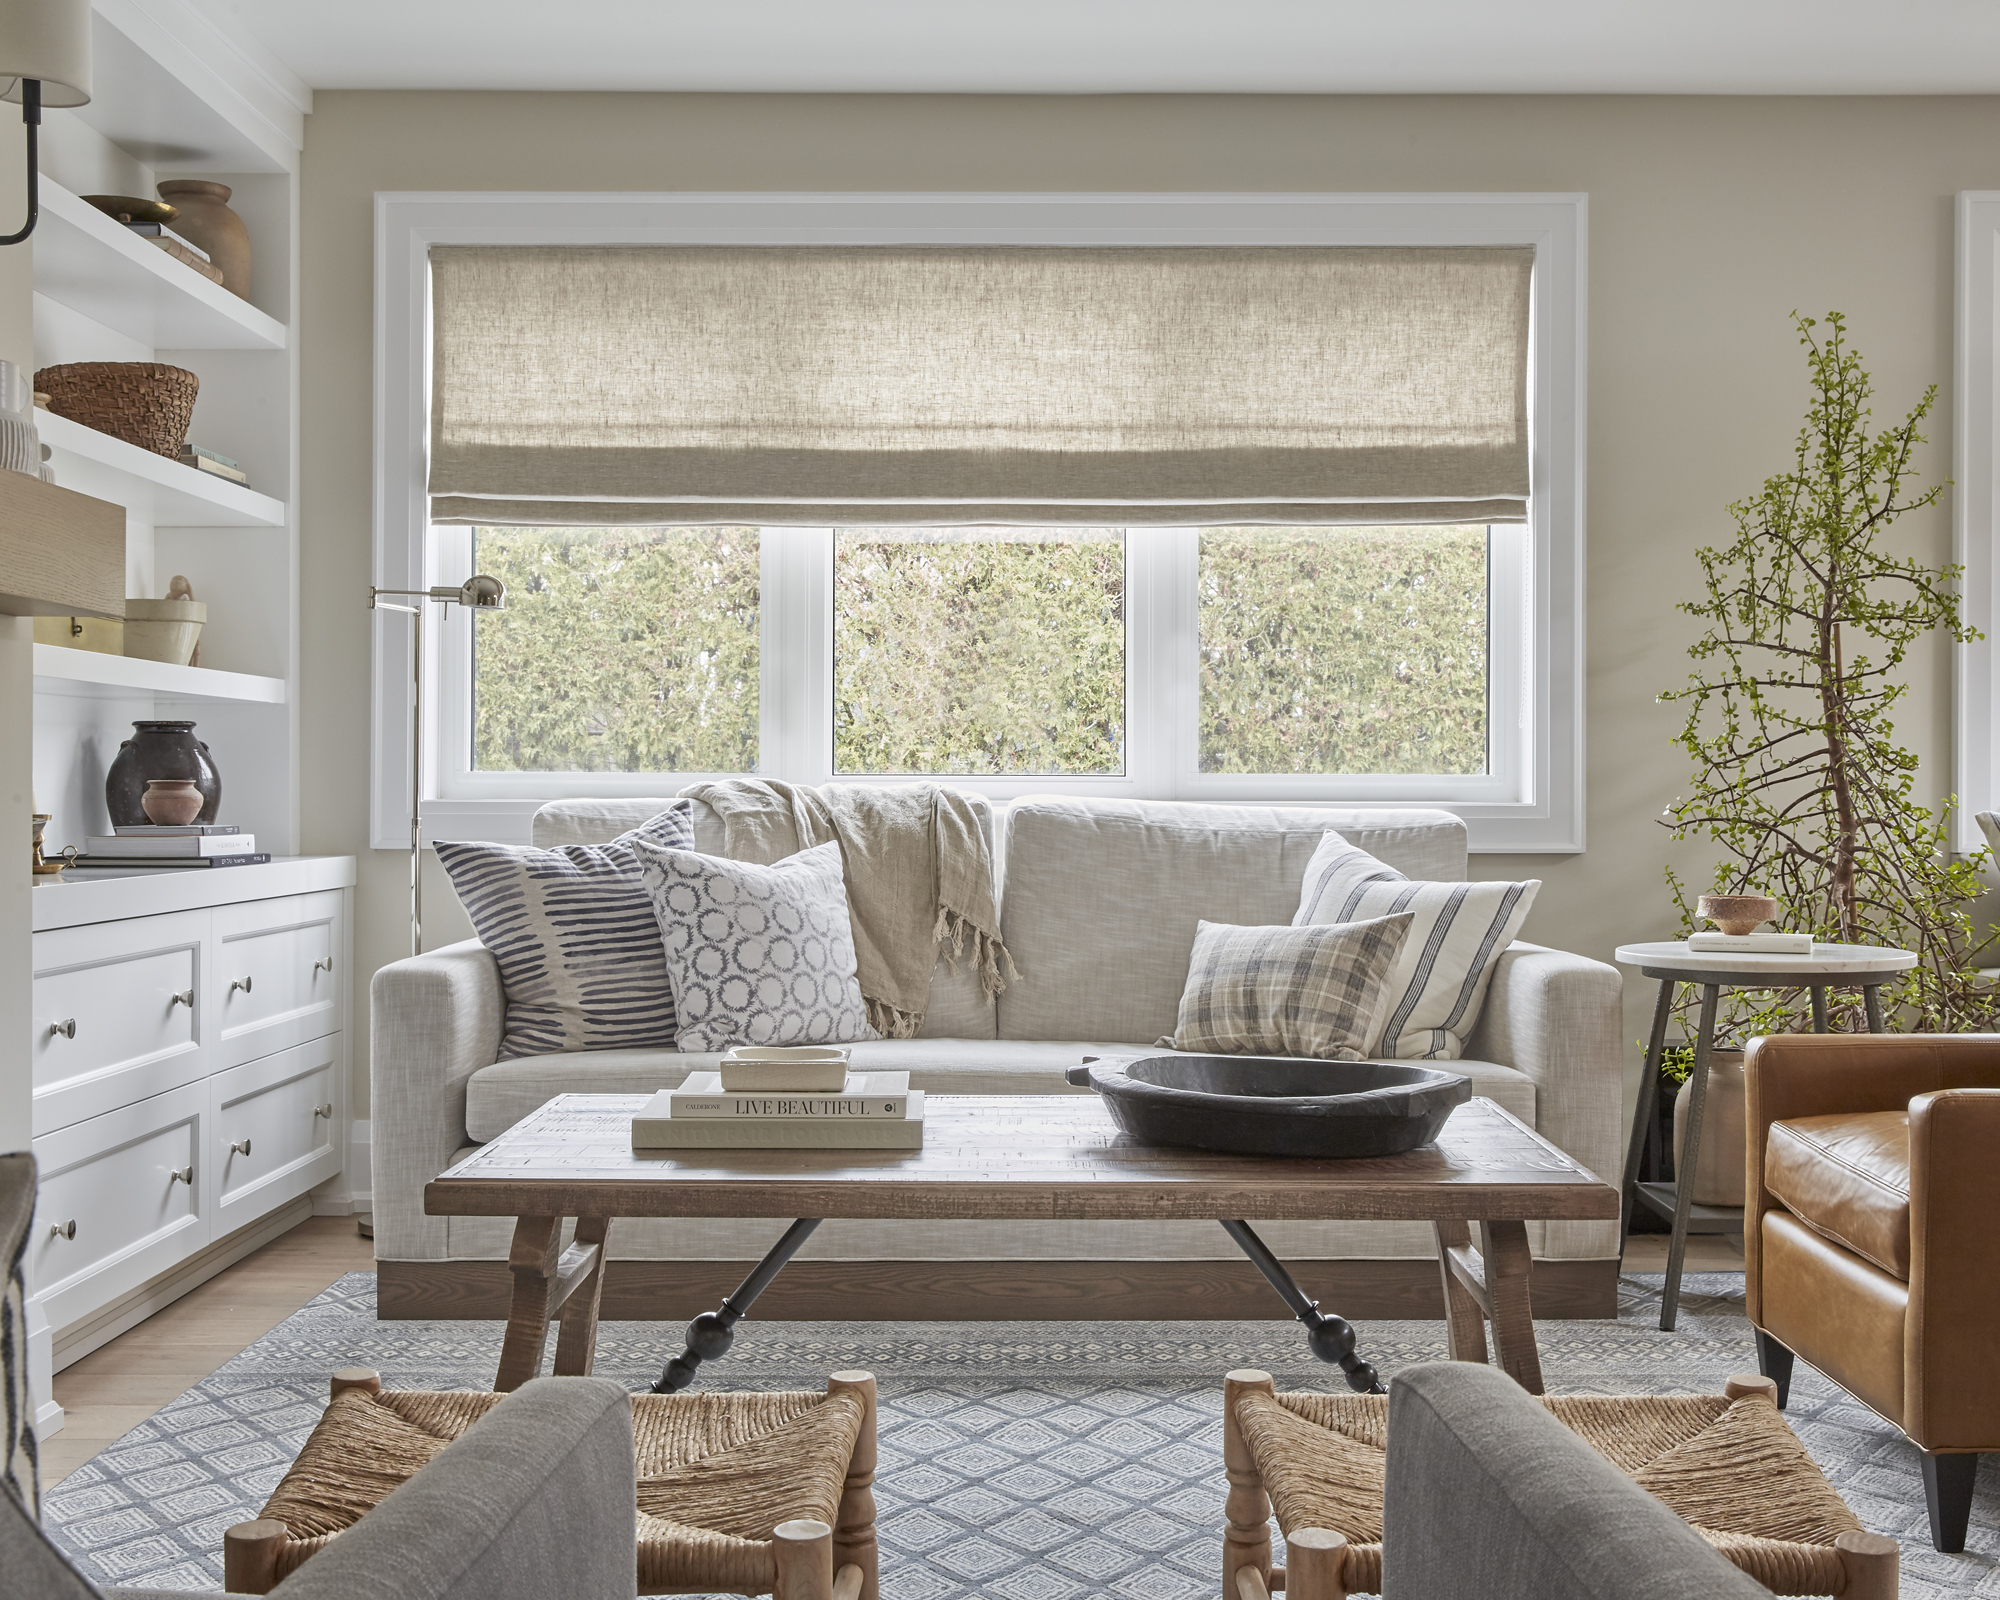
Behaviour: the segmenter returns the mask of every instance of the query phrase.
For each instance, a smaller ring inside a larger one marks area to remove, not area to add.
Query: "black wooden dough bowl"
[[[1453,1110],[1472,1096],[1468,1076],[1415,1065],[1239,1056],[1161,1055],[1095,1060],[1070,1075],[1100,1092],[1117,1126],[1144,1144],[1258,1155],[1313,1158],[1362,1158],[1401,1153],[1434,1140]]]

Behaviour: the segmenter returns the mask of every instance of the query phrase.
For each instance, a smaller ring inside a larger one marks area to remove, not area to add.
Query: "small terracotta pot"
[[[1709,1057],[1709,1070],[1692,1199],[1695,1204],[1722,1206],[1744,1205],[1746,1152],[1744,1052],[1711,1050]],[[1682,1156],[1687,1109],[1692,1089],[1692,1077],[1682,1085],[1675,1102],[1673,1136],[1676,1183],[1687,1181]]]
[[[194,779],[150,779],[141,798],[142,808],[151,823],[162,826],[184,826],[193,822],[202,809],[205,799]]]
[[[207,253],[213,266],[222,273],[222,287],[247,300],[250,284],[251,252],[248,231],[240,216],[226,205],[232,194],[230,186],[205,180],[177,179],[155,185],[160,197],[176,206],[180,213],[173,225],[175,231]]]
[[[1779,909],[1777,901],[1771,897],[1755,895],[1703,895],[1698,898],[1697,915],[1714,923],[1725,935],[1746,935],[1755,931],[1760,925],[1777,917]]]

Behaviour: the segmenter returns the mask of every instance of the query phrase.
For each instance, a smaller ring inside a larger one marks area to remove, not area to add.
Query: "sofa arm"
[[[467,1079],[497,1057],[505,1015],[504,994],[494,957],[480,942],[468,941],[388,964],[376,971],[371,986],[370,1048],[372,1189],[377,1258],[390,1260],[441,1259],[446,1255],[444,1219],[423,1214],[423,1188],[468,1140],[465,1115]]]
[[[1517,941],[1501,954],[1492,976],[1480,1020],[1467,1042],[1466,1057],[1510,1067],[1528,1077],[1536,1088],[1536,1130],[1614,1187],[1622,1169],[1623,1046],[1622,977],[1615,967],[1570,953]],[[1619,1254],[1615,1222],[1551,1222],[1546,1225],[1546,1257],[1595,1260]]]
[[[391,1595],[404,1600],[630,1600],[635,1586],[636,1476],[630,1401],[621,1384],[593,1378],[543,1378],[510,1395],[345,1532],[330,1541],[272,1591],[275,1600],[340,1600]]]
[[[1911,1146],[1911,1263],[1909,1308],[1905,1339],[1905,1429],[1925,1449],[1990,1449],[2000,1434],[2000,1388],[1992,1380],[1994,1328],[2000,1327],[2000,1247],[1993,1226],[2000,1212],[2000,1087],[1951,1089],[1917,1095],[1909,1102]]]

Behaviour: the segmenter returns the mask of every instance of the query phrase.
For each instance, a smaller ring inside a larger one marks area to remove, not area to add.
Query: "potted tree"
[[[1826,941],[1913,949],[1918,965],[1882,999],[1906,1028],[1935,1033],[1994,1028],[1995,998],[1974,980],[1975,941],[1967,907],[1984,892],[1979,870],[1986,853],[1954,859],[1947,844],[1952,797],[1929,808],[1913,792],[1920,759],[1896,741],[1893,712],[1907,690],[1901,669],[1914,643],[1941,630],[1958,643],[1978,636],[1962,620],[1955,588],[1959,567],[1935,568],[1897,544],[1897,519],[1938,502],[1942,484],[1915,493],[1912,458],[1937,392],[1933,384],[1897,427],[1870,432],[1872,384],[1837,312],[1820,321],[1794,314],[1813,392],[1791,468],[1729,508],[1738,532],[1730,546],[1699,550],[1706,594],[1678,608],[1706,625],[1688,653],[1696,665],[1686,685],[1661,696],[1687,709],[1677,741],[1693,762],[1692,782],[1662,818],[1675,839],[1704,838],[1720,851],[1709,893],[1770,895],[1784,908],[1790,928]],[[1725,991],[1718,1013],[1718,1042],[1740,1043],[1756,1034],[1810,1029],[1809,995],[1795,989]],[[1830,1027],[1848,1032],[1865,1028],[1858,993],[1830,993]],[[1669,867],[1683,937],[1698,926],[1690,890]],[[1690,986],[1679,999],[1684,1029],[1696,994]],[[1741,1173],[1740,1118],[1732,1171]]]

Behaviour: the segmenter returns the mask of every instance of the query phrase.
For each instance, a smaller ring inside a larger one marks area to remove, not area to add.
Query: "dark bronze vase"
[[[141,803],[149,779],[177,778],[195,781],[204,803],[195,820],[205,825],[217,821],[221,792],[221,777],[206,745],[195,738],[193,721],[134,721],[135,737],[124,741],[106,776],[106,801],[113,827],[142,826],[150,823]]]

